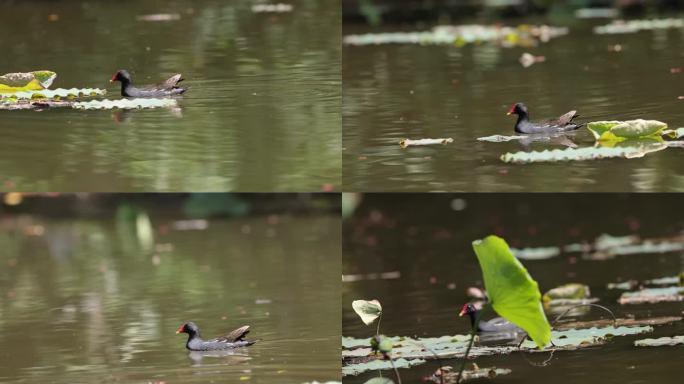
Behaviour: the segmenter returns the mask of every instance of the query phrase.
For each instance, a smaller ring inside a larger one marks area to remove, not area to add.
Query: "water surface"
[[[571,33],[536,47],[502,48],[492,43],[472,44],[463,47],[406,45],[343,46],[343,140],[344,186],[353,191],[621,191],[684,191],[684,166],[680,149],[670,149],[631,160],[619,159],[548,164],[508,165],[500,161],[499,156],[507,152],[566,148],[557,144],[540,143],[524,146],[517,142],[497,143],[478,142],[476,138],[493,135],[512,135],[515,119],[505,114],[516,101],[528,104],[533,121],[554,118],[572,109],[578,109],[581,121],[645,119],[661,120],[673,127],[684,127],[683,88],[684,29],[650,31],[613,36],[592,34],[592,26],[606,21],[585,21],[538,19],[507,19],[501,23],[514,26],[523,23],[569,26]],[[430,26],[387,26],[373,28],[344,24],[344,35],[408,30],[427,30]],[[401,148],[397,143],[404,138],[438,138],[452,137],[455,143],[445,146]],[[524,52],[546,57],[546,61],[524,69],[518,61]],[[590,133],[583,128],[571,138],[580,147],[592,146],[594,141]],[[463,20],[462,24],[495,22],[491,20]]]
[[[144,219],[119,212],[118,219],[64,218],[5,214],[0,222],[0,243],[4,251],[0,257],[0,382],[72,383],[77,382],[214,382],[297,383],[332,380],[339,377],[340,298],[339,294],[340,256],[340,218],[327,214],[295,215],[280,214],[230,219],[211,219],[206,229],[182,230],[177,228],[202,228],[201,222],[186,222],[184,216],[164,213],[174,209],[167,205],[164,209],[149,213],[149,228]],[[174,334],[179,325],[188,320],[196,322],[206,338],[215,337],[247,323],[252,328],[249,337],[260,341],[248,349],[236,350],[233,355],[215,357],[189,353],[185,348],[186,335]]]
[[[36,1],[20,2],[0,1],[0,33],[4,36],[0,44],[4,57],[0,73],[48,69],[59,74],[52,88],[92,87],[107,88],[110,98],[119,98],[119,83],[108,84],[113,73],[122,67],[129,70],[137,84],[155,84],[180,71],[189,90],[180,100],[178,110],[92,111],[63,110],[35,111],[0,111],[0,171],[3,190],[50,191],[314,191],[339,187],[341,174],[340,143],[340,11],[338,1],[295,0],[291,13],[252,13],[251,6],[257,1],[141,1],[99,2],[72,1],[55,3]],[[173,15],[177,20],[155,22],[138,20],[138,16],[161,13]]]
[[[575,243],[592,243],[596,237],[605,234],[616,236],[638,235],[644,238],[677,236],[684,230],[684,216],[670,209],[683,201],[678,195],[576,195],[560,197],[556,195],[521,196],[517,195],[408,195],[366,194],[354,215],[343,224],[343,274],[361,275],[400,272],[397,279],[371,279],[343,283],[343,335],[361,338],[369,337],[375,333],[375,325],[366,327],[350,307],[354,299],[378,299],[384,307],[380,333],[393,336],[433,337],[468,333],[470,324],[467,318],[457,317],[462,305],[467,302],[466,289],[470,286],[483,286],[480,268],[470,242],[490,234],[497,234],[505,238],[511,246],[518,248],[560,246]],[[672,325],[656,327],[655,332],[643,335],[618,337],[604,346],[576,351],[558,351],[548,367],[532,367],[517,353],[501,356],[478,357],[475,362],[481,367],[495,366],[512,369],[512,374],[496,381],[535,383],[547,383],[550,374],[556,383],[598,382],[621,383],[677,382],[684,351],[679,347],[651,348],[635,348],[632,344],[635,339],[680,335],[684,332],[684,325],[681,321]],[[608,283],[634,279],[639,281],[678,274],[684,266],[681,251],[661,254],[635,254],[602,261],[585,260],[580,253],[565,253],[548,260],[523,260],[524,264],[543,292],[562,284],[574,282],[588,285],[592,294],[619,317],[634,315],[638,318],[661,316],[681,316],[681,302],[620,306],[616,301],[622,291],[606,289]],[[433,373],[439,366],[435,361],[409,369],[400,370],[404,382],[415,382]],[[378,373],[372,372],[355,377],[345,376],[344,383],[361,383]],[[600,311],[592,311],[578,320],[589,320],[607,317]],[[540,362],[548,358],[548,353],[541,356],[527,355],[532,361]],[[461,360],[443,360],[444,365],[459,365]],[[491,311],[484,319],[493,317]]]

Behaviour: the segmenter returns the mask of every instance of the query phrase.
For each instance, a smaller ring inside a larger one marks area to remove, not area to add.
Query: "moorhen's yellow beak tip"
[[[113,80],[110,79],[109,82],[112,83],[113,83]]]
[[[178,330],[174,333],[178,334],[181,332]]]
[[[508,113],[507,111],[507,115],[511,115],[511,114],[510,110]]]

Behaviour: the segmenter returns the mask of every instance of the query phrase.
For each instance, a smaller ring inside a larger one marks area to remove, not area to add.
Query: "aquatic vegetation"
[[[513,248],[510,249],[514,256],[519,259],[524,260],[542,260],[551,258],[556,257],[560,255],[561,251],[559,247],[536,247],[532,248],[517,249]]]
[[[106,90],[95,88],[73,88],[67,89],[59,88],[54,90],[44,89],[18,91],[6,94],[0,94],[0,101],[12,101],[26,99],[51,99],[55,100],[66,99],[74,99],[86,96],[101,96],[106,94]]]
[[[388,338],[393,344],[392,352],[395,363],[402,359],[413,365],[421,364],[431,360],[440,359],[461,358],[465,356],[469,343],[470,337],[466,335],[454,335],[428,338],[392,337]],[[653,326],[621,326],[615,327],[609,327],[556,330],[551,331],[551,339],[554,345],[546,348],[547,351],[573,350],[601,345],[615,337],[653,332]],[[387,361],[371,366],[375,368],[366,368],[368,363],[374,361],[384,361],[373,355],[367,339],[357,339],[344,337],[342,356],[344,363],[343,372],[353,372],[357,374],[373,369],[390,369],[391,365]],[[541,352],[533,341],[524,341],[519,349],[516,345],[501,345],[493,346],[473,345],[468,355],[472,357],[509,354],[519,350],[526,353],[536,353]]]
[[[665,129],[667,129],[667,124],[656,120],[635,119],[627,121],[603,121],[591,122],[587,124],[587,128],[593,135],[597,141],[622,141],[627,139],[631,139],[649,137],[654,137],[659,138]]]
[[[671,302],[684,301],[684,288],[676,286],[675,287],[657,288],[647,288],[632,292],[624,292],[617,301],[621,304],[639,304],[648,303]]]
[[[668,144],[655,142],[655,143],[642,144],[633,146],[605,147],[598,147],[572,148],[538,151],[507,153],[501,155],[500,160],[506,163],[523,164],[545,162],[555,162],[595,160],[613,158],[623,158],[627,159],[640,158],[649,153],[656,152],[668,148]]]
[[[541,42],[547,42],[553,38],[565,35],[569,32],[567,28],[542,25],[538,26],[530,25],[520,25],[516,27],[493,25],[489,26],[483,25],[461,25],[455,26],[444,25],[435,27],[429,31],[377,33],[344,36],[343,43],[347,45],[361,46],[366,45],[391,44],[449,45],[463,46],[470,43],[495,42],[504,47],[525,46],[535,46]]]
[[[679,18],[667,18],[663,19],[637,20],[615,20],[608,24],[594,27],[593,32],[596,34],[618,34],[633,33],[645,30],[652,30],[665,29],[680,28],[684,28],[684,20]]]
[[[402,139],[399,143],[402,148],[405,148],[411,146],[416,146],[435,145],[440,144],[444,145],[454,142],[453,138],[445,138],[431,139],[427,138],[425,139],[418,139],[414,140],[410,139]]]
[[[25,87],[31,84],[41,86],[37,89],[45,89],[49,88],[58,75],[55,72],[44,70],[16,73],[8,73],[0,76],[0,90],[4,84],[4,86],[13,87]],[[37,83],[33,82],[35,79]]]
[[[391,360],[372,360],[355,364],[343,365],[342,370],[342,376],[353,375],[358,375],[368,371],[392,369],[393,365],[397,368],[409,368],[409,367],[422,364],[426,362],[425,360],[417,359],[413,359],[409,360],[401,358]]]
[[[366,325],[372,324],[375,320],[381,317],[382,313],[382,306],[378,300],[356,300],[352,302],[352,307],[357,314]]]
[[[72,105],[74,109],[141,109],[167,107],[173,107],[177,106],[177,102],[175,99],[159,98],[139,98],[129,99],[123,98],[125,99],[109,100],[101,100],[103,101],[96,100],[85,102],[77,102]]]
[[[473,370],[465,370],[460,373],[460,378],[458,372],[454,371],[454,368],[450,366],[445,366],[441,367],[434,373],[430,376],[424,379],[426,381],[431,381],[435,383],[444,384],[444,383],[449,384],[465,381],[480,379],[492,379],[497,376],[510,374],[512,370],[504,368],[490,367],[479,367],[473,363]]]
[[[642,339],[634,341],[634,345],[640,347],[649,347],[668,346],[672,346],[684,344],[684,335],[680,336],[666,337],[657,338],[653,339],[653,338]]]
[[[549,343],[551,335],[550,326],[545,315],[540,301],[541,297],[537,282],[531,278],[524,266],[514,257],[505,241],[497,236],[488,236],[487,238],[473,242],[473,247],[481,267],[486,291],[489,299],[489,303],[498,314],[526,331],[530,337],[541,350]]]

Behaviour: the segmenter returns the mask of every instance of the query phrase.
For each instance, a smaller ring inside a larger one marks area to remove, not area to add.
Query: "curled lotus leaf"
[[[364,323],[364,324],[369,325],[373,323],[382,313],[382,308],[380,302],[377,300],[356,300],[352,302],[352,307],[359,316]]]
[[[603,121],[591,122],[587,124],[587,128],[594,136],[597,141],[619,141],[627,139],[633,139],[637,138],[659,136],[667,127],[666,123],[655,120],[636,119],[625,121]]]
[[[22,88],[26,86],[34,80],[40,85],[40,89],[46,89],[50,87],[57,76],[56,72],[45,70],[38,70],[40,71],[9,73],[0,76],[0,86],[5,85],[5,86]]]

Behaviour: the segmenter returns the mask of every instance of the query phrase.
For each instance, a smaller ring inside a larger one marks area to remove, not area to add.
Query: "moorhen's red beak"
[[[177,329],[176,334],[182,333],[184,329],[184,325],[182,325]]]
[[[460,311],[459,316],[460,317],[461,317],[465,315],[466,313],[466,309],[464,308]]]

